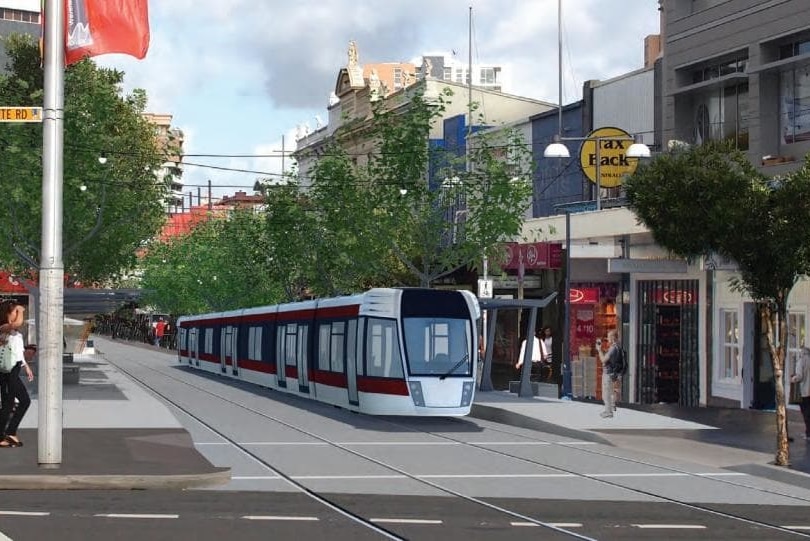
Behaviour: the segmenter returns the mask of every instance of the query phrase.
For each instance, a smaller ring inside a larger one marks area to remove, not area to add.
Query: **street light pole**
[[[45,18],[44,47],[43,145],[42,220],[41,254],[38,277],[40,285],[38,334],[40,363],[38,389],[39,393],[38,418],[38,464],[45,468],[56,468],[62,461],[62,342],[64,302],[63,278],[64,274],[62,237],[63,223],[63,129],[64,107],[64,16],[65,2],[61,0],[46,0],[44,14]]]

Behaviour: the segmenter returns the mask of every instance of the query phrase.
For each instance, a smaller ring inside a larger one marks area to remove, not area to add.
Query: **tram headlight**
[[[421,382],[417,381],[409,381],[409,387],[411,396],[414,403],[417,407],[424,407],[425,403],[424,396],[422,390]]]
[[[475,382],[472,381],[468,381],[463,383],[461,402],[461,407],[466,407],[470,405],[472,400]]]

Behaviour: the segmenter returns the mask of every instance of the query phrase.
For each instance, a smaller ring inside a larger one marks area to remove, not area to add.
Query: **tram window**
[[[179,334],[179,344],[178,348],[181,349],[187,349],[186,334],[186,329],[180,329]]]
[[[262,327],[249,327],[248,346],[248,358],[251,360],[262,360],[262,354],[261,345],[262,343]]]
[[[367,361],[366,372],[367,376],[386,377],[402,377],[403,373],[396,325],[396,320],[369,319],[368,324],[366,349],[367,353]]]
[[[318,349],[318,369],[326,371],[330,369],[329,350],[329,342],[331,331],[331,324],[323,324],[319,326]]]
[[[459,319],[440,319],[411,317],[404,320],[404,325],[406,356],[410,375],[427,375],[444,374],[469,353],[470,336],[467,321]],[[452,370],[455,375],[459,375],[463,373],[469,374],[472,363],[466,362]]]
[[[223,351],[224,355],[227,357],[231,356],[231,336],[233,331],[232,327],[223,327],[221,335],[221,340],[224,346]]]
[[[208,354],[213,354],[213,329],[208,327],[205,331],[204,348],[204,352]]]
[[[286,329],[284,340],[285,346],[285,361],[288,366],[296,366],[296,344],[298,325],[293,323],[286,325],[285,329]]]
[[[330,350],[331,370],[338,373],[343,373],[344,369],[344,353],[345,331],[345,322],[334,322],[331,327],[331,346]]]

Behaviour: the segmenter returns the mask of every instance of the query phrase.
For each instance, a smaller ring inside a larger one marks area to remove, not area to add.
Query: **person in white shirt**
[[[533,338],[533,343],[531,357],[532,363],[541,363],[544,358],[540,337],[540,330],[536,334]],[[518,370],[522,367],[526,349],[526,339],[521,343],[520,352],[515,366]]]
[[[28,380],[32,381],[34,377],[30,367],[27,363],[23,338],[19,330],[24,320],[24,307],[13,301],[6,301],[0,308],[0,320],[5,322],[0,328],[0,332],[11,349],[15,361],[12,370],[8,373],[0,373],[0,417],[0,447],[18,447],[24,445],[17,435],[17,430],[25,414],[30,406],[30,399],[26,387],[20,379],[20,370],[25,370]]]

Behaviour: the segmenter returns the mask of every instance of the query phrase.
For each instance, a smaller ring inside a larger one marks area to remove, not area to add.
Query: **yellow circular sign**
[[[601,187],[610,188],[620,186],[624,176],[632,174],[636,169],[638,162],[638,158],[627,158],[626,151],[634,141],[629,133],[621,129],[612,127],[604,127],[592,131],[583,143],[580,150],[580,161],[583,172],[591,182],[597,183],[597,174],[600,179],[598,183]]]

